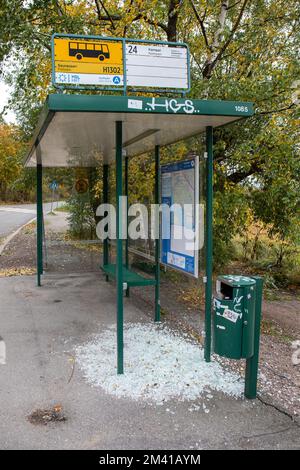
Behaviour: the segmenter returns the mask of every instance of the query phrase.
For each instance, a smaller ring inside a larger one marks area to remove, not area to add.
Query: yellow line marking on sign
[[[55,61],[55,72],[72,73],[88,73],[92,74],[119,75],[123,75],[123,66],[118,64],[114,64],[112,63],[108,65],[106,63],[102,65],[103,64],[97,63],[80,63],[78,64],[73,62],[65,61]]]

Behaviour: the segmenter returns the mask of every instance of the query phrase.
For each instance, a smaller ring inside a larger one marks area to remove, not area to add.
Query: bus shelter
[[[25,160],[26,167],[36,167],[37,211],[37,285],[41,286],[41,277],[43,273],[43,206],[42,181],[43,167],[91,167],[99,165],[99,154],[103,163],[103,202],[108,202],[108,174],[110,165],[115,163],[116,173],[116,264],[109,264],[108,240],[104,240],[102,268],[107,278],[116,278],[117,365],[118,375],[123,373],[123,293],[131,286],[153,285],[155,289],[155,321],[160,321],[160,250],[161,234],[158,228],[159,237],[155,242],[155,277],[150,279],[130,270],[128,263],[128,241],[122,238],[122,220],[124,215],[120,197],[128,195],[128,159],[151,151],[155,152],[155,203],[160,205],[160,148],[202,133],[206,133],[205,251],[205,347],[205,358],[209,363],[211,355],[212,266],[213,260],[212,250],[213,222],[212,204],[213,200],[213,129],[253,115],[253,104],[248,102],[221,101],[178,98],[163,98],[138,96],[82,95],[61,93],[49,95],[42,112],[34,135],[32,145]],[[122,253],[125,242],[125,255]]]

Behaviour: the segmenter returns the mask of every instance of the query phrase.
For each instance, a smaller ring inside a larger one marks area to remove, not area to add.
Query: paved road
[[[21,204],[19,205],[0,205],[0,238],[6,237],[11,233],[16,230],[21,226],[35,217],[36,213],[36,204]],[[44,203],[44,214],[51,209],[51,203]],[[55,201],[54,208],[56,208],[56,203]]]

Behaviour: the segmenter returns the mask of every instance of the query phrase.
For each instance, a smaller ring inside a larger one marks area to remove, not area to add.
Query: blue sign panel
[[[161,166],[162,208],[162,254],[161,261],[165,264],[196,277],[198,277],[198,248],[195,242],[195,236],[198,231],[198,220],[196,216],[199,200],[199,184],[198,180],[199,172],[199,161],[198,156],[194,158]]]
[[[50,189],[55,190],[58,188],[58,184],[57,181],[53,180],[55,181],[52,181],[49,185]]]

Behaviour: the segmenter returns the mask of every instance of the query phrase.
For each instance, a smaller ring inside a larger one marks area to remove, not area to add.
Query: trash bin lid
[[[222,282],[233,287],[238,287],[255,285],[256,283],[255,279],[252,278],[247,276],[239,275],[220,275],[222,276],[218,276],[218,281]]]

